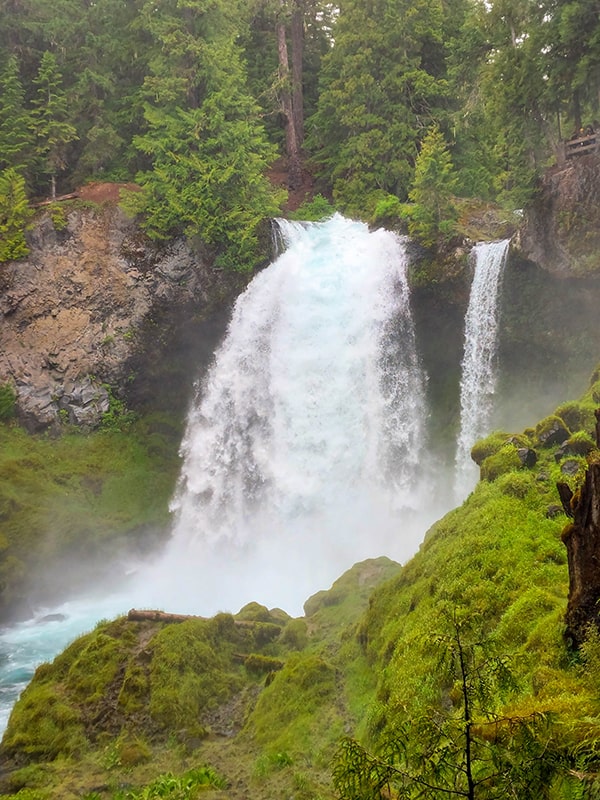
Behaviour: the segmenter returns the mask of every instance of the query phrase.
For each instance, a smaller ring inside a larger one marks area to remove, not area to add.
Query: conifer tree
[[[31,154],[30,150],[32,142],[31,117],[25,106],[24,99],[24,93],[19,74],[19,66],[17,58],[13,55],[8,58],[0,74],[0,169],[12,167],[23,173]]]
[[[137,176],[143,190],[128,199],[129,209],[144,213],[143,224],[149,235],[159,238],[183,232],[189,236],[198,235],[202,241],[220,251],[220,264],[235,269],[249,269],[256,262],[259,222],[277,212],[276,196],[265,175],[268,164],[275,156],[274,148],[270,147],[258,116],[258,108],[246,91],[243,65],[234,38],[226,35],[212,42],[202,41],[202,56],[206,61],[197,65],[199,69],[209,63],[211,70],[203,69],[205,92],[194,108],[173,107],[171,111],[147,103],[145,114],[149,133],[136,137],[134,144],[152,160],[152,169]]]
[[[512,797],[521,800],[538,800],[547,796],[551,783],[565,765],[550,746],[552,731],[548,716],[535,712],[526,716],[502,716],[496,713],[498,695],[514,686],[508,657],[493,655],[491,643],[455,616],[449,632],[435,637],[434,643],[440,654],[439,677],[448,687],[450,696],[445,707],[432,708],[424,715],[398,724],[395,736],[383,744],[377,753],[371,753],[355,739],[345,737],[340,744],[334,768],[334,785],[341,800],[383,800],[390,797],[409,799],[424,798],[461,797],[467,800],[487,800]]]
[[[451,158],[443,135],[438,126],[434,125],[424,138],[416,161],[414,181],[408,197],[414,204],[410,210],[409,233],[427,246],[433,246],[439,237],[452,233],[456,217],[456,211],[452,199],[456,183],[456,178]]]
[[[67,165],[67,145],[78,138],[76,128],[69,122],[67,99],[62,83],[62,77],[55,56],[47,50],[42,58],[37,76],[34,83],[37,88],[33,111],[33,129],[37,140],[36,153],[40,161],[40,171],[50,177],[51,186],[51,197],[56,197],[56,180],[58,175]]]
[[[25,239],[25,229],[31,214],[27,199],[24,179],[13,167],[0,172],[0,262],[19,259],[25,257],[29,252]]]

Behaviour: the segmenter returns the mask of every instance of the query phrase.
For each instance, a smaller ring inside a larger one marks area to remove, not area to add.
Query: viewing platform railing
[[[566,160],[589,154],[598,152],[600,149],[600,132],[594,132],[582,136],[561,142],[559,159],[563,162]]]

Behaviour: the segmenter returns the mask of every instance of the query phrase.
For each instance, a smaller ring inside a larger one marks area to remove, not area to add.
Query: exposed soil
[[[105,203],[118,203],[120,199],[120,193],[122,189],[126,189],[136,191],[139,187],[133,183],[92,182],[83,186],[76,190],[77,196],[82,200],[100,204]]]
[[[289,187],[289,176],[286,159],[282,157],[276,161],[271,169],[268,173],[268,177],[271,183],[276,187],[285,189],[289,195],[283,206],[283,211],[296,211],[305,201],[309,201],[314,197],[315,185],[314,175],[304,166],[302,170],[302,180],[301,185],[293,189]]]

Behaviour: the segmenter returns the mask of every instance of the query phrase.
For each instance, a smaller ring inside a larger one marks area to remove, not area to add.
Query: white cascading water
[[[488,433],[497,381],[497,366],[496,361],[499,319],[499,293],[510,240],[503,240],[494,242],[479,243],[474,248],[475,269],[465,321],[465,339],[460,388],[460,430],[457,442],[455,472],[455,495],[458,502],[462,501],[475,485],[478,477],[478,471],[470,456],[471,449],[477,440]]]
[[[198,393],[182,447],[184,461],[178,490],[172,508],[176,516],[174,535],[153,583],[161,593],[170,567],[181,575],[187,564],[200,584],[203,609],[234,608],[252,599],[298,614],[310,593],[327,586],[358,559],[384,554],[403,560],[414,552],[424,531],[418,494],[426,413],[424,377],[417,358],[406,276],[405,244],[399,236],[383,230],[370,232],[366,225],[336,215],[324,223],[278,222],[286,252],[255,278],[235,306],[228,333]]]
[[[402,561],[414,554],[428,526],[448,508],[437,506],[422,470],[426,411],[424,377],[417,358],[407,282],[405,243],[399,236],[336,216],[322,223],[278,222],[286,250],[272,265],[257,275],[237,302],[227,335],[191,409],[182,451],[184,463],[173,507],[176,522],[170,543],[155,564],[140,566],[121,596],[84,598],[56,609],[67,617],[36,625],[33,621],[5,631],[0,638],[1,689],[0,727],[5,723],[11,704],[39,661],[53,657],[76,634],[91,629],[97,620],[125,612],[133,606],[209,615],[221,610],[234,611],[253,600],[299,615],[309,595],[326,588],[356,561],[384,554]]]

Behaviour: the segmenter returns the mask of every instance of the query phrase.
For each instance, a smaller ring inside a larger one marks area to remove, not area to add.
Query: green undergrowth
[[[140,790],[168,768],[175,773],[192,763],[210,764],[227,783],[243,782],[251,797],[266,798],[294,790],[298,798],[328,796],[330,761],[339,737],[355,719],[346,677],[353,670],[340,655],[345,631],[365,610],[372,587],[397,571],[398,565],[384,557],[356,565],[328,590],[309,599],[311,615],[293,620],[285,612],[250,602],[236,615],[220,614],[211,619],[194,618],[171,624],[151,620],[133,621],[123,618],[99,624],[95,630],[78,638],[50,664],[41,665],[13,710],[2,744],[0,757],[18,765],[5,782],[5,792],[51,786],[61,797],[82,796],[86,787],[104,786],[98,798],[114,798],[115,785],[126,780]],[[84,764],[87,781],[81,778]],[[342,613],[336,623],[336,609]]]
[[[168,524],[168,500],[172,493],[179,466],[177,451],[180,431],[169,421],[155,417],[139,420],[125,431],[102,430],[91,433],[68,431],[61,436],[31,435],[16,425],[0,424],[0,615],[18,602],[32,577],[43,593],[43,578],[39,572],[66,557],[76,561],[82,553],[88,562],[99,556],[105,559],[116,550],[137,547],[145,532],[163,530]]]
[[[394,578],[373,592],[368,610],[357,631],[356,640],[379,681],[361,739],[376,749],[392,742],[396,731],[409,721],[460,708],[460,692],[442,677],[440,643],[452,630],[457,618],[468,622],[475,634],[495,655],[506,659],[514,680],[512,692],[491,697],[492,713],[511,718],[540,714],[553,721],[548,749],[571,766],[566,778],[557,781],[548,797],[579,797],[591,780],[584,767],[600,745],[600,705],[597,692],[598,668],[589,654],[570,651],[563,635],[568,586],[567,553],[560,536],[568,520],[559,504],[556,482],[567,482],[574,491],[585,473],[588,458],[594,458],[594,409],[599,404],[597,375],[581,402],[564,404],[534,428],[516,435],[498,431],[474,446],[473,457],[480,466],[482,479],[463,506],[450,512],[430,529],[417,555]]]
[[[600,375],[595,373],[589,390],[581,400],[563,404],[534,427],[521,432],[496,431],[473,448],[482,478],[467,500],[431,527],[418,553],[403,567],[383,557],[357,564],[330,587],[306,600],[304,617],[293,619],[280,610],[250,603],[238,613],[176,623],[118,620],[102,624],[72,644],[50,665],[42,665],[14,709],[0,752],[9,766],[4,791],[51,792],[44,796],[114,800],[125,784],[133,800],[169,772],[173,781],[204,764],[225,782],[201,789],[203,798],[239,797],[320,800],[332,799],[332,762],[342,736],[354,736],[373,751],[390,750],[399,731],[425,720],[461,719],[461,684],[444,664],[445,644],[460,630],[466,644],[490,654],[489,664],[501,664],[512,680],[497,685],[485,672],[485,659],[477,680],[486,686],[486,714],[472,719],[478,736],[493,721],[544,719],[544,749],[557,765],[546,796],[550,800],[569,800],[595,790],[600,734],[600,636],[591,636],[580,652],[571,652],[564,638],[564,615],[568,592],[567,553],[560,536],[568,521],[558,497],[556,482],[567,482],[575,492],[590,460],[598,458],[594,435],[594,410],[600,403]]]

